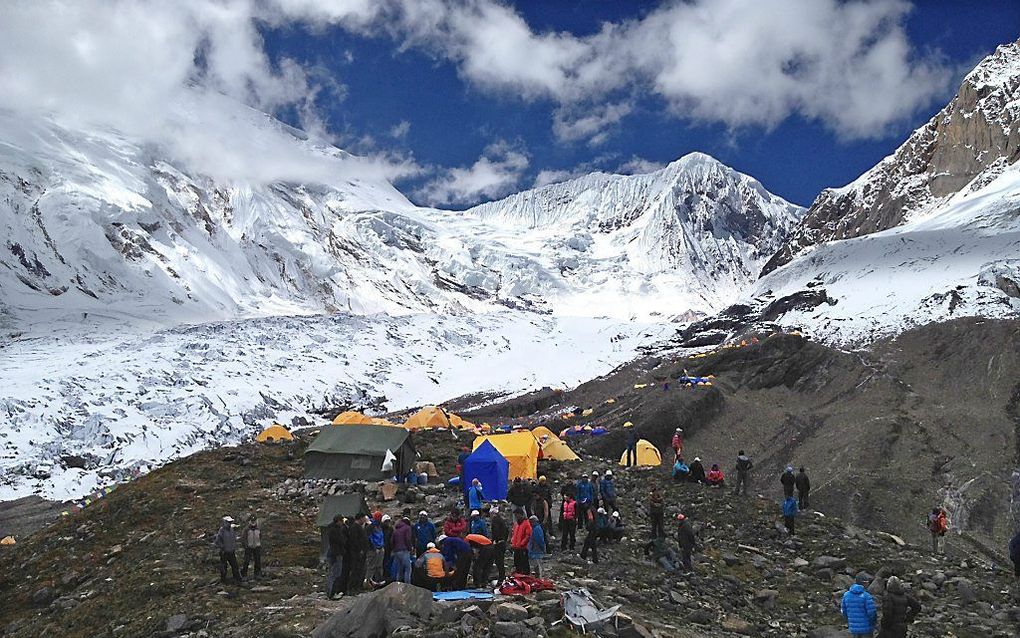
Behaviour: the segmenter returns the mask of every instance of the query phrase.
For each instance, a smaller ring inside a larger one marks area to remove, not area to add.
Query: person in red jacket
[[[530,544],[532,532],[532,528],[530,523],[523,510],[519,509],[515,512],[515,523],[512,530],[511,539],[511,546],[514,562],[514,572],[520,574],[530,574],[530,566],[528,552]]]
[[[451,510],[450,514],[445,521],[443,527],[443,534],[447,536],[463,538],[466,536],[468,529],[468,521],[462,516],[460,508],[454,506]]]
[[[680,428],[676,428],[671,443],[674,453],[674,459],[680,458],[682,456],[684,447],[683,436],[683,430]]]

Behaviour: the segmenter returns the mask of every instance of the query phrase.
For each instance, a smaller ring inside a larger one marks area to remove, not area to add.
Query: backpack
[[[940,511],[938,515],[929,515],[929,528],[933,534],[943,535],[948,531],[948,521],[944,511]]]
[[[566,520],[575,520],[576,516],[576,501],[570,501],[565,503],[564,502],[563,517]]]

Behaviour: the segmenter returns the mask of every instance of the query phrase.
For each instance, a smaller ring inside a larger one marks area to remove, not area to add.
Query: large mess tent
[[[636,460],[632,465],[641,466],[660,466],[662,462],[661,452],[652,443],[644,439],[639,439],[636,444]],[[627,466],[627,453],[625,449],[619,463],[622,466]]]
[[[481,482],[486,499],[491,500],[503,500],[507,497],[510,465],[507,459],[493,446],[491,442],[485,441],[474,450],[466,459],[464,463],[464,483],[461,488],[466,492],[475,477]]]
[[[262,443],[268,443],[286,441],[293,441],[295,437],[285,428],[278,424],[273,424],[256,436],[256,441]]]
[[[490,442],[509,463],[509,479],[520,478],[525,479],[537,477],[537,463],[540,450],[538,442],[531,431],[526,430],[510,433],[476,437],[472,449],[477,449],[486,441]]]
[[[328,549],[327,527],[333,520],[336,515],[351,519],[360,514],[370,514],[369,508],[362,494],[356,493],[346,493],[328,496],[321,503],[316,523],[319,528],[322,542],[320,553],[320,559],[325,560]]]
[[[374,481],[405,475],[416,460],[416,452],[410,439],[409,432],[403,428],[374,425],[350,425],[344,427],[324,428],[307,449],[304,456],[306,477],[318,479],[340,479]]]

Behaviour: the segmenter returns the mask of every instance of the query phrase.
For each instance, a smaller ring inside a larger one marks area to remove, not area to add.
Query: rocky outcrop
[[[915,214],[926,210],[968,187],[975,189],[986,184],[1020,156],[1020,45],[1020,41],[1001,46],[966,76],[956,96],[947,106],[913,134],[895,152],[846,187],[824,190],[811,206],[792,238],[764,265],[763,275],[783,266],[807,248],[828,241],[862,236],[897,226]]]

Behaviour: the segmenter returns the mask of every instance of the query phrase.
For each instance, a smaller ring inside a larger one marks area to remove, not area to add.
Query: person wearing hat
[[[792,497],[794,493],[796,478],[794,475],[794,468],[791,466],[787,466],[781,475],[780,480],[783,490],[784,499]]]
[[[230,566],[233,580],[240,585],[241,578],[236,557],[237,538],[233,528],[234,519],[229,516],[224,516],[219,529],[214,538],[213,544],[219,550],[220,566],[220,582],[226,582],[227,566]]]
[[[490,532],[488,523],[484,517],[483,518],[478,509],[470,511],[469,533],[483,536],[490,537]]]
[[[689,571],[693,570],[692,556],[697,546],[697,540],[690,521],[683,513],[677,514],[677,536],[678,544],[681,554],[681,562],[685,570]]]
[[[440,550],[448,566],[452,566],[452,572],[449,576],[450,591],[457,591],[466,589],[469,576],[471,572],[473,553],[471,546],[463,537],[440,535],[435,543]]]
[[[638,438],[634,430],[632,429],[628,432],[625,456],[625,466],[630,467],[637,465],[637,448]]]
[[[381,520],[381,526],[383,534],[382,582],[389,583],[395,580],[393,560],[392,558],[393,550],[393,544],[394,522],[389,514],[383,514]]]
[[[519,477],[515,477],[508,490],[507,497],[508,501],[517,508],[525,509],[531,506],[531,495],[527,484]]]
[[[725,483],[725,479],[724,474],[718,464],[712,464],[711,468],[706,475],[706,483],[712,487],[724,487]]]
[[[882,613],[879,632],[880,638],[906,638],[909,626],[921,610],[921,606],[917,599],[906,591],[901,580],[894,574],[887,579],[885,587],[885,593],[882,599],[881,611]]]
[[[538,516],[532,515],[529,519],[532,529],[531,537],[528,548],[528,553],[530,564],[529,566],[533,566],[533,572],[535,576],[542,577],[542,571],[541,560],[545,557],[547,545],[544,531]]]
[[[499,582],[502,583],[506,577],[505,570],[505,555],[510,534],[510,530],[506,521],[502,515],[499,507],[493,506],[490,511],[490,521],[491,535],[490,537],[493,541],[493,550],[492,559],[497,571]]]
[[[467,501],[469,510],[480,510],[486,500],[480,480],[475,477],[467,491]]]
[[[614,511],[609,518],[609,522],[602,534],[602,538],[608,542],[613,541],[619,542],[626,536],[626,529],[622,521],[618,511]]]
[[[593,496],[592,500],[591,507],[595,509],[599,507],[601,496],[601,479],[598,471],[592,471],[591,476],[591,483]]]
[[[599,533],[598,518],[599,514],[594,510],[590,508],[585,511],[582,521],[585,525],[587,532],[580,554],[581,559],[586,560],[589,552],[592,554],[592,560],[593,564],[599,564],[598,553],[598,539]],[[604,514],[605,510],[600,508]]]
[[[671,444],[674,451],[674,459],[678,458],[682,455],[684,447],[683,434],[683,430],[680,428],[676,428],[672,438]]]
[[[434,542],[437,537],[437,529],[434,523],[429,519],[427,511],[423,510],[419,512],[418,520],[412,525],[412,531],[414,535],[416,553],[419,557],[426,551],[428,543]]]
[[[417,567],[423,572],[423,586],[433,592],[440,591],[449,578],[449,571],[442,555],[434,542],[429,542],[426,547],[419,557],[416,562]]]
[[[689,481],[704,484],[706,481],[706,472],[700,458],[696,456],[689,466]]]
[[[444,521],[442,533],[447,536],[455,536],[463,538],[467,534],[468,528],[468,523],[463,517],[459,507],[455,506],[451,508],[450,513],[446,520]]]
[[[383,571],[385,550],[385,533],[382,526],[383,514],[377,510],[369,520],[366,531],[369,542],[369,548],[365,555],[366,565],[366,576],[369,583],[373,588],[384,582],[384,575]]]
[[[246,578],[250,564],[254,561],[254,577],[259,579],[262,575],[261,550],[261,531],[256,518],[252,517],[242,539],[242,543],[244,550],[244,556],[242,566],[240,571],[242,578]]]
[[[617,508],[617,494],[616,487],[613,481],[613,475],[612,470],[607,470],[600,482],[599,488],[602,503],[606,510],[614,512]]]
[[[346,590],[346,582],[343,577],[347,540],[347,529],[342,515],[336,514],[326,530],[327,538],[327,559],[328,567],[326,592],[327,598],[331,600],[339,593]]]
[[[541,498],[544,503],[543,507],[545,512],[545,517],[540,516],[541,521],[548,540],[556,538],[552,534],[552,513],[553,501],[552,490],[545,475],[539,476],[538,484],[536,488],[536,494]]]
[[[594,511],[593,507],[594,501],[593,488],[590,480],[587,475],[582,475],[576,486],[576,497],[577,521],[584,521],[586,512],[590,510]]]
[[[795,528],[796,517],[799,510],[797,499],[791,495],[786,497],[782,505],[782,511],[785,527],[790,535],[796,535]]]

